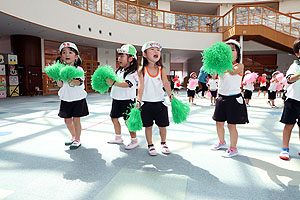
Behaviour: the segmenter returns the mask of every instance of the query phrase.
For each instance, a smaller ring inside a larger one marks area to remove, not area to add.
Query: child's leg
[[[215,102],[213,101],[214,97],[211,97],[211,103]]]
[[[281,147],[285,148],[289,148],[289,143],[291,135],[292,130],[294,126],[294,124],[285,124],[285,126],[283,130],[283,146]],[[300,133],[300,130],[299,131]]]
[[[266,92],[267,91],[263,91],[264,95],[265,98]]]
[[[166,127],[159,127],[160,134],[161,140],[161,142],[166,142],[166,137],[167,131]]]
[[[72,118],[65,118],[64,120],[66,125],[72,136],[73,137],[75,137],[76,136],[75,131],[75,129]]]
[[[121,126],[119,122],[119,119],[117,118],[111,118],[111,120],[114,126],[115,134],[117,135],[121,135]]]
[[[248,104],[249,103],[249,99],[245,99],[245,103]]]
[[[226,122],[216,122],[216,126],[218,137],[220,142],[224,143],[225,142],[225,138],[224,137],[225,133],[224,124]]]
[[[81,126],[80,117],[73,117],[73,121],[75,132],[75,140],[80,140],[81,132],[82,128]]]
[[[231,144],[230,147],[232,148],[236,148],[237,143],[238,139],[238,133],[236,128],[236,124],[229,124],[227,125],[230,133],[230,140]]]
[[[275,102],[273,98],[271,101],[271,105],[274,106],[275,106]]]
[[[146,127],[145,130],[146,138],[148,145],[152,145],[153,144],[152,139],[152,126],[148,126],[150,127]]]
[[[258,96],[259,98],[261,91],[261,89],[260,91],[259,89],[257,97]]]
[[[193,103],[194,102],[194,98],[192,96],[191,98],[191,102]]]
[[[136,132],[133,132],[129,131],[131,138],[136,138]]]
[[[216,103],[216,97],[212,97],[214,98],[214,103]]]
[[[192,97],[190,95],[189,97],[189,103],[193,102],[192,101]]]

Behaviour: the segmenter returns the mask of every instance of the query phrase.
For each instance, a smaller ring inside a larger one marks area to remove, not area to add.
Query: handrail
[[[280,12],[276,10],[263,5],[237,5],[233,7],[227,12],[223,16],[190,14],[162,10],[140,5],[130,2],[122,0],[111,0],[111,4],[106,4],[104,0],[99,1],[95,0],[58,0],[60,1],[98,15],[114,19],[120,21],[163,29],[182,31],[195,32],[221,33],[236,25],[262,25],[267,26],[275,30],[293,37],[299,37],[300,33],[300,19],[297,18],[285,13]],[[241,8],[247,8],[246,16],[241,12],[239,12]],[[108,7],[111,5],[111,9],[103,9],[104,6]],[[255,10],[254,14],[250,14],[250,10]],[[101,3],[98,10],[97,3]],[[243,20],[243,17],[248,20]],[[256,16],[256,10],[258,13]]]

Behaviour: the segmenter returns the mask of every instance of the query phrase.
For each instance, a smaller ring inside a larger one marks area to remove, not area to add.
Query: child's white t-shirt
[[[246,83],[243,87],[243,89],[253,91],[254,89],[254,83]]]
[[[138,77],[137,72],[133,72],[135,73],[127,74],[124,80],[130,82],[131,87],[124,88],[113,85],[112,87],[110,96],[114,99],[119,100],[127,100],[131,99],[132,100],[136,98],[136,89],[137,89],[136,85]],[[117,76],[121,79],[124,79],[124,76],[125,70],[122,69],[117,72]]]
[[[60,89],[58,93],[59,98],[64,101],[71,102],[80,100],[86,98],[87,94],[88,93],[84,90],[85,88],[85,84],[83,83],[82,85],[78,86],[72,85],[68,82],[63,81],[63,85]],[[78,66],[77,69],[83,71],[83,69],[82,68]],[[83,80],[84,80],[84,75],[83,77],[77,77],[80,78]]]
[[[271,83],[270,84],[270,85],[268,89],[270,92],[274,92],[278,90],[276,90],[278,84],[280,84],[275,81]]]
[[[293,99],[299,101],[300,101],[300,82],[298,79],[298,81],[291,83],[287,89],[287,93],[286,94],[288,100],[288,98]],[[293,75],[294,75],[300,71],[300,65],[295,62],[290,66],[286,74],[286,77]]]
[[[216,91],[218,88],[218,79],[209,79],[208,84],[206,84],[210,87],[210,91]]]

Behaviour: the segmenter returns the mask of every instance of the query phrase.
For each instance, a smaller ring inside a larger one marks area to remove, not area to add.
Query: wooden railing
[[[263,25],[285,34],[296,38],[300,36],[300,19],[267,7],[265,6],[256,6],[250,5],[252,6],[236,6],[231,9],[223,16],[223,23],[224,25],[223,30],[225,31],[233,26],[238,25]]]
[[[262,5],[235,6],[223,16],[190,14],[167,11],[146,7],[122,0],[58,0],[93,13],[125,22],[146,26],[171,30],[195,32],[223,32],[235,25],[264,25],[272,28],[275,30],[294,37],[300,37],[300,19]]]

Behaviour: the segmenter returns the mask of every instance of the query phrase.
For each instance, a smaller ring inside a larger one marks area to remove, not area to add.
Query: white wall
[[[158,9],[168,11],[170,11],[170,0],[158,0]]]
[[[116,69],[116,50],[114,49],[101,48],[97,48],[97,52],[98,62],[100,62],[100,66],[105,65],[109,65],[114,69]]]
[[[283,53],[279,54],[277,54],[277,60],[278,70],[285,73],[289,68],[290,66],[296,58],[295,55],[291,54]]]
[[[221,4],[219,8],[219,13],[220,11],[219,15],[222,16],[225,14],[233,7],[232,4]]]
[[[279,11],[284,13],[299,12],[300,12],[300,1],[298,0],[281,0],[279,3]]]
[[[7,14],[56,30],[97,40],[103,41],[107,41],[124,44],[131,44],[141,46],[147,41],[151,40],[155,40],[163,44],[163,48],[193,50],[202,50],[209,47],[216,42],[222,41],[222,33],[202,33],[179,31],[161,29],[149,27],[127,23],[104,17],[83,10],[72,6],[57,0],[32,0],[28,1],[12,0],[1,3],[0,11]],[[81,29],[78,29],[78,24],[81,24]],[[65,20],[64,17],[66,17],[71,20]],[[89,27],[91,27],[92,31],[88,31]],[[102,34],[99,34],[99,30],[102,30]],[[111,32],[112,36],[109,36],[109,32]]]

